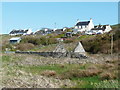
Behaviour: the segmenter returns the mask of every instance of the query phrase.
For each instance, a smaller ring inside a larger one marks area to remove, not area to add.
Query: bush
[[[34,44],[30,43],[20,43],[22,44],[18,44],[16,47],[16,49],[23,51],[28,50],[34,48]]]
[[[25,38],[24,36],[21,42],[22,43],[31,43],[35,45],[40,45],[40,44],[44,45],[55,44],[57,43],[57,40],[54,38],[48,38],[44,36],[40,37],[41,36],[33,36],[35,37],[31,36],[26,36]]]
[[[55,76],[57,73],[55,71],[51,70],[46,70],[42,72],[41,71],[41,75],[50,77],[51,76]]]
[[[35,37],[31,36],[25,36],[27,37],[23,37],[21,41],[23,43],[31,43],[35,45],[39,45],[40,43],[40,37],[36,36],[37,37],[33,36]]]
[[[63,41],[65,42],[63,43],[71,43],[75,41],[72,39],[67,39]]]
[[[86,77],[98,75],[100,72],[101,74],[101,70],[97,69],[89,69],[85,70],[73,69],[74,70],[70,70],[68,71],[63,73],[60,77],[62,79],[69,79],[77,77],[77,78]]]
[[[114,45],[113,49],[113,53],[116,53],[120,51],[118,49],[120,45],[118,45],[118,43],[120,40],[119,41],[120,37],[120,31],[118,30],[112,30],[111,32],[99,35],[95,36],[96,37],[87,38],[82,40],[83,45],[86,51],[94,54],[97,53],[101,53],[110,54],[111,52],[111,35],[110,34],[114,32],[115,34],[113,36]]]
[[[108,79],[106,80],[115,79],[118,78],[113,74],[115,73],[109,72],[104,72],[100,74],[100,79],[103,80]]]
[[[7,48],[12,49],[12,45],[10,44],[5,44],[7,45],[2,45],[2,50],[5,51],[6,49]]]

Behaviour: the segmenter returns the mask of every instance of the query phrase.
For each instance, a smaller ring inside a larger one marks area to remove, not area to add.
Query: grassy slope
[[[92,68],[96,67],[98,71],[99,70],[102,69],[103,71],[104,72],[112,69],[113,68],[114,72],[116,70],[115,68],[116,64],[115,66],[114,64],[118,63],[117,62],[113,60],[113,62],[109,62],[108,64],[113,64],[113,65],[111,68],[111,66],[108,65],[109,67],[104,67],[107,66],[107,64],[94,64],[90,63],[82,64],[78,65],[80,64],[65,64],[59,65],[61,64],[47,65],[36,65],[38,66],[32,65],[27,65],[27,64],[23,66],[22,64],[22,66],[16,63],[23,60],[25,60],[26,56],[24,55],[19,55],[19,56],[15,54],[7,54],[9,55],[4,54],[2,57],[3,64],[2,68],[4,68],[4,73],[5,71],[6,75],[11,76],[11,77],[15,75],[16,77],[16,71],[20,71],[19,70],[23,71],[27,73],[32,73],[34,75],[43,75],[47,77],[49,76],[47,75],[50,75],[49,77],[51,77],[56,78],[56,77],[64,79],[69,79],[73,82],[78,83],[72,88],[94,88],[98,87],[98,88],[104,84],[102,83],[104,80],[102,81],[100,78],[100,74],[98,74],[91,76],[86,76],[86,74],[89,75],[89,72],[85,72],[87,73],[82,75],[84,76],[79,76],[78,71],[84,70],[88,70],[88,68]],[[113,81],[111,84],[111,80],[108,80],[104,82],[108,84],[109,85],[105,87],[109,88],[107,87],[117,87],[117,80],[112,79]],[[51,75],[52,74],[50,73],[45,73],[43,72],[47,70],[48,71],[53,71],[57,73],[55,75]],[[39,58],[41,56],[35,56]],[[63,88],[66,88],[66,86],[63,86]],[[113,71],[110,72],[113,73]],[[28,56],[31,57],[33,56]],[[110,81],[110,85],[109,83]],[[45,58],[44,59],[45,61]],[[45,74],[42,74],[43,73]]]
[[[67,51],[71,51],[75,48],[76,44],[80,41],[82,41],[82,43],[86,51],[90,53],[101,53],[110,54],[111,42],[111,38],[110,34],[112,33],[116,33],[114,35],[114,46],[113,51],[114,53],[118,53],[119,52],[118,49],[118,45],[119,47],[118,43],[120,39],[120,31],[116,31],[118,30],[119,30],[119,29],[118,25],[114,25],[112,26],[113,30],[111,32],[99,35],[85,35],[77,37],[73,36],[75,37],[69,38],[73,40],[73,42],[69,43],[65,43],[64,45]],[[26,46],[26,48],[29,47],[31,47],[25,50],[34,51],[53,51],[56,47],[57,45],[55,44],[51,44],[53,45],[48,45],[44,46],[40,45],[34,45],[34,47]],[[2,35],[2,44],[7,46],[3,47],[5,48],[6,47],[10,47],[10,48],[14,45],[10,46],[12,45],[5,45],[8,44],[9,37],[10,39],[11,37],[7,35]],[[23,42],[17,45],[15,46],[19,47],[18,46],[22,47],[22,44],[25,42]],[[37,36],[35,37],[39,37],[41,36]],[[52,34],[51,37],[53,37]],[[29,45],[28,43],[27,45]]]

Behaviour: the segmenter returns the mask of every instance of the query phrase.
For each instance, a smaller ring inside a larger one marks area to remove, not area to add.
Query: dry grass
[[[41,75],[49,77],[52,76],[56,76],[57,73],[53,70],[46,70],[42,72],[41,71]]]
[[[30,43],[20,43],[22,44],[18,44],[16,47],[17,49],[22,51],[27,50],[34,48],[34,44]]]
[[[103,80],[107,79],[108,80],[112,79],[116,79],[117,77],[115,74],[108,71],[104,72],[100,74],[100,79]]]
[[[77,69],[73,69],[63,73],[60,77],[62,79],[70,79],[75,77],[79,78],[84,77],[89,77],[93,76],[98,75],[103,71],[99,69],[91,69],[93,68],[84,70]]]

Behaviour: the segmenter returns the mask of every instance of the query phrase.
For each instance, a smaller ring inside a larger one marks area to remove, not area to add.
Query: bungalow
[[[79,32],[88,31],[90,31],[93,27],[94,29],[94,25],[91,18],[90,21],[80,21],[78,20],[74,28],[74,29],[78,29]]]
[[[113,29],[109,26],[111,25],[97,25],[99,26],[95,26],[95,27],[91,29],[91,31],[97,34],[101,34],[111,31]]]
[[[8,41],[12,44],[15,44],[20,42],[21,40],[21,38],[19,37],[14,37],[12,38]]]
[[[34,32],[34,34],[41,35],[45,35],[49,34],[53,32],[53,30],[48,28],[43,28],[40,30],[36,30],[38,31]]]
[[[13,30],[8,34],[12,36],[17,35],[28,35],[32,33],[32,30],[30,29],[23,29],[25,30],[19,29],[21,30]]]
[[[53,32],[57,34],[62,34],[63,30],[64,29],[57,29]]]

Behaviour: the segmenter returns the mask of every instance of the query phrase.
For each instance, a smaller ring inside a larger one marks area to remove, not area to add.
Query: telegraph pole
[[[111,57],[113,53],[113,32],[111,35]]]
[[[56,28],[56,21],[54,24],[54,28]]]

